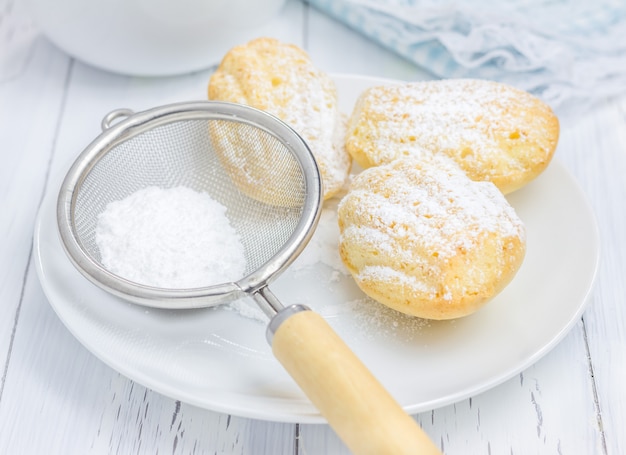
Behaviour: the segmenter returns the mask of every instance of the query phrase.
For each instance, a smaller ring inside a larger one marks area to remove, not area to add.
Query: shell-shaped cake
[[[340,230],[340,255],[359,287],[374,300],[404,313],[428,319],[451,319],[469,315],[477,310],[503,289],[515,275],[522,263],[525,253],[525,227],[503,195],[491,182],[477,182],[468,178],[455,162],[445,155],[425,155],[420,158],[412,156],[367,169],[355,177],[349,190],[339,204],[338,219]]]
[[[322,178],[324,199],[330,198],[342,189],[350,171],[351,158],[345,149],[345,136],[346,116],[341,114],[338,107],[335,83],[327,74],[315,67],[306,52],[297,46],[284,43],[272,38],[260,38],[243,45],[234,47],[226,54],[209,82],[208,99],[245,104],[273,114],[291,126],[305,140],[315,157]],[[244,191],[249,194],[258,194],[263,191],[263,182],[271,181],[274,162],[267,162],[262,149],[245,150],[229,147],[221,156],[232,172],[242,174],[236,180],[245,184]]]
[[[348,121],[346,148],[358,164],[364,168],[386,163],[402,156],[421,155],[424,151],[444,154],[452,158],[474,180],[492,182],[505,194],[520,188],[532,180],[544,170],[552,159],[559,138],[559,122],[550,107],[531,94],[505,84],[484,80],[452,79],[448,80],[425,81],[372,87],[361,94]]]

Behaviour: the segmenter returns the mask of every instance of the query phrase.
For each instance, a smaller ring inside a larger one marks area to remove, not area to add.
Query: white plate
[[[341,266],[335,245],[338,233],[333,207],[326,209],[314,238],[301,257],[270,287],[284,303],[305,303],[321,313],[410,414],[425,411],[461,400],[493,387],[531,365],[553,348],[579,319],[589,298],[598,262],[598,236],[593,214],[577,184],[556,160],[538,179],[508,198],[527,226],[527,253],[524,264],[511,284],[482,310],[469,317],[455,321],[429,322],[402,316],[365,298]],[[115,298],[92,285],[75,270],[66,257],[58,239],[55,220],[55,191],[45,197],[35,230],[36,266],[45,294],[63,323],[86,348],[114,369],[141,384],[170,397],[209,409],[246,417],[289,422],[318,423],[325,422],[272,355],[265,339],[265,322],[227,307],[180,311],[146,309]],[[367,86],[389,81],[351,76],[336,76],[343,111],[349,112],[358,94]]]

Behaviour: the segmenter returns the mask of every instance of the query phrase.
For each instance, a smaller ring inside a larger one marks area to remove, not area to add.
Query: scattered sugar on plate
[[[98,218],[96,229],[96,242],[99,248],[103,265],[112,272],[131,281],[155,287],[177,289],[203,287],[237,280],[243,277],[246,266],[246,259],[240,237],[226,216],[226,207],[213,199],[206,193],[196,191],[182,186],[165,189],[152,186],[137,191],[125,198],[108,204]]]
[[[320,314],[330,320],[337,317],[342,318],[349,318],[350,332],[358,332],[358,337],[363,338],[373,339],[382,337],[400,339],[407,342],[416,339],[423,330],[431,326],[431,320],[415,317],[398,312],[375,301],[365,295],[364,297],[351,300],[340,304],[326,305],[320,309]]]
[[[256,321],[267,323],[269,319],[256,303],[252,301],[243,298],[231,302],[224,307],[231,310],[236,312],[240,315],[246,318]]]

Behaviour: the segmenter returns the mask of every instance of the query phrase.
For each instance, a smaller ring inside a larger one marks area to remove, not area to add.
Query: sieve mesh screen
[[[224,119],[188,119],[169,122],[134,134],[122,136],[94,162],[76,188],[73,209],[73,220],[77,239],[87,254],[101,266],[99,250],[94,239],[98,216],[109,202],[122,199],[143,188],[150,186],[165,188],[181,186],[208,193],[211,197],[227,207],[227,216],[239,235],[244,246],[247,262],[246,275],[256,270],[268,261],[287,241],[295,230],[301,218],[306,197],[306,183],[300,164],[285,144],[264,129],[247,123]]]

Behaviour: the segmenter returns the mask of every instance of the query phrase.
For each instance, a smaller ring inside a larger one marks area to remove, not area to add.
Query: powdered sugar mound
[[[99,248],[103,265],[112,272],[131,281],[150,286],[179,289],[208,286],[238,280],[244,275],[246,264],[243,246],[239,237],[226,216],[226,208],[206,194],[182,186],[166,189],[151,187],[142,189],[119,201],[110,202],[99,216],[96,231],[96,242]]]

